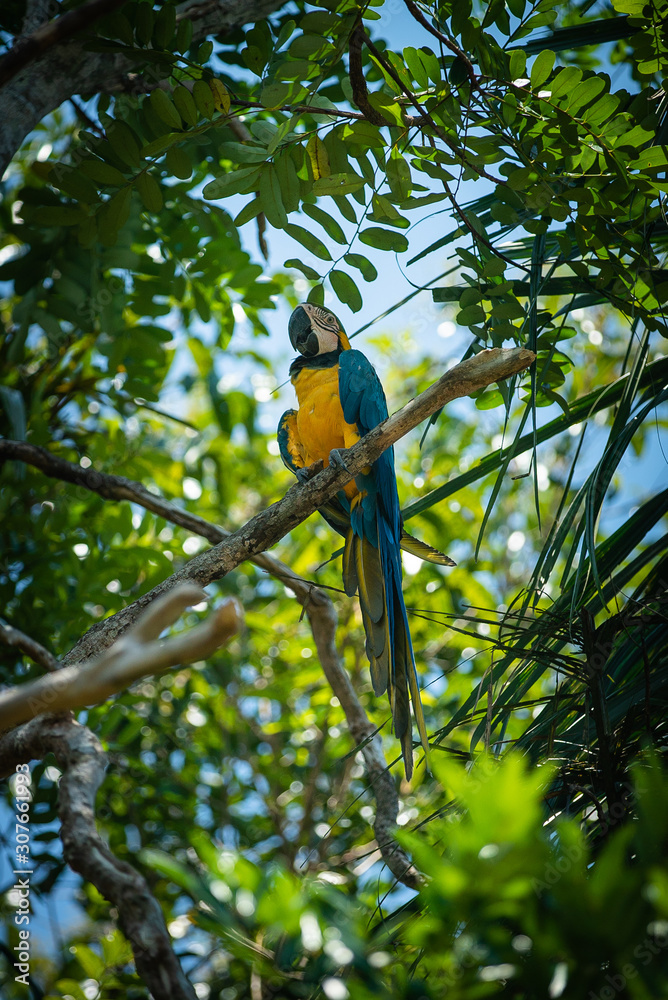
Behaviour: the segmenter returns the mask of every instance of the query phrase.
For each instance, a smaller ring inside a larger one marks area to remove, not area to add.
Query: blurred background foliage
[[[409,529],[458,561],[451,571],[405,558],[404,589],[433,749],[433,776],[420,763],[411,786],[404,783],[386,703],[372,696],[359,609],[341,593],[338,539],[314,516],[283,540],[275,552],[298,573],[329,589],[339,615],[339,647],[365,711],[380,729],[400,792],[399,836],[428,881],[418,894],[394,882],[373,841],[374,798],[339,705],[324,680],[307,622],[286,586],[247,563],[208,589],[212,596],[235,594],[246,609],[246,631],[210,660],[137,685],[108,704],[79,714],[106,745],[111,765],[98,802],[98,819],[114,853],[143,870],[164,909],[177,951],[202,1000],[290,997],[656,998],[668,991],[668,801],[662,769],[668,677],[666,642],[665,335],[665,3],[444,3],[411,10],[400,3],[286,4],[253,25],[193,42],[189,20],[175,4],[129,3],[97,24],[87,50],[130,59],[148,93],[87,93],[54,111],[31,132],[2,179],[0,432],[92,469],[120,473],[231,530],[282,496],[293,480],[280,463],[272,426],[288,399],[286,319],[300,297],[331,304],[380,370],[393,409],[424,388],[449,364],[489,346],[520,343],[539,353],[535,374],[453,404],[396,449],[400,496]],[[62,656],[88,628],[161,582],[206,543],[136,506],[110,502],[14,462],[0,469],[1,617]],[[50,758],[33,766],[34,997],[146,997],[106,900],[64,868],[57,830],[57,766]],[[12,870],[4,860],[4,993],[11,1000],[27,994],[13,979]],[[40,669],[11,649],[0,649],[0,674],[5,685],[32,679]],[[360,23],[377,51],[362,45],[363,93],[349,41]],[[1,14],[7,47],[25,12],[16,2]],[[11,812],[4,811],[1,834],[5,853],[12,848]]]

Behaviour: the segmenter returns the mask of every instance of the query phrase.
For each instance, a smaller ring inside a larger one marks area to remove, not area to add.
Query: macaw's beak
[[[320,350],[320,345],[317,333],[312,329],[310,317],[300,304],[293,312],[290,318],[288,328],[291,344],[296,351],[306,357],[316,356]]]

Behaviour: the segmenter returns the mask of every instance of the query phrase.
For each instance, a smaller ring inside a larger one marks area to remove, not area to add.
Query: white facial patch
[[[326,353],[337,350],[339,341],[336,333],[330,330],[318,326],[316,330],[320,347],[319,353]]]

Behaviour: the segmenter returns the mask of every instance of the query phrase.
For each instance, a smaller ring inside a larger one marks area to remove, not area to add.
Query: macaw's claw
[[[308,466],[295,468],[294,472],[300,484],[303,484],[309,481],[316,475],[323,470],[323,464],[321,460],[318,461]]]
[[[349,471],[344,458],[342,450],[335,448],[329,452],[329,465],[340,470]]]

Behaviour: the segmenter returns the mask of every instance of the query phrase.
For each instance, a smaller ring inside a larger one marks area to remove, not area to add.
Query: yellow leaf
[[[328,154],[324,143],[319,137],[314,135],[308,141],[306,149],[310,159],[315,180],[330,176],[331,172]]]
[[[208,81],[214,101],[216,109],[222,112],[227,115],[230,109],[231,101],[229,93],[223,82],[215,78]]]

